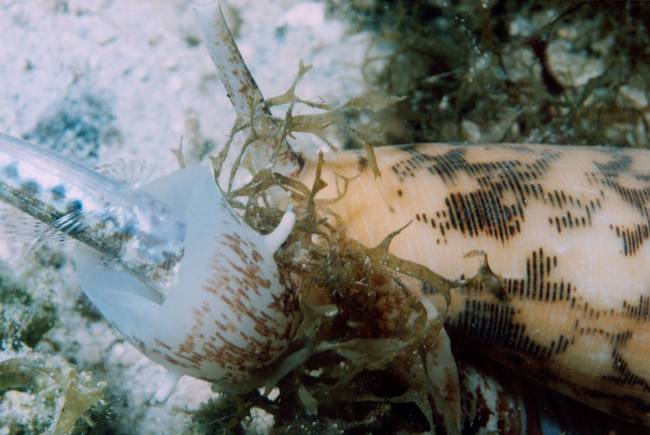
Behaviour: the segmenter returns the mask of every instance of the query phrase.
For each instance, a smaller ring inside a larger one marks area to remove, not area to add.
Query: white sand
[[[41,119],[49,117],[59,109],[64,98],[85,93],[101,96],[115,117],[109,126],[100,126],[100,132],[114,139],[99,149],[99,159],[87,158],[89,164],[138,159],[158,165],[160,174],[173,170],[177,164],[168,149],[177,145],[181,137],[223,143],[235,117],[202,42],[193,47],[187,42],[201,39],[192,11],[182,0],[0,0],[0,132],[21,136],[33,130]],[[237,42],[263,93],[268,97],[284,92],[292,82],[300,58],[314,67],[298,88],[301,98],[321,98],[335,105],[362,91],[359,67],[366,45],[364,36],[345,36],[343,24],[326,20],[322,2],[238,0],[229,2],[232,9],[226,16],[239,17]],[[182,433],[189,419],[185,409],[194,409],[212,395],[208,384],[185,377],[173,397],[163,406],[149,406],[146,401],[156,390],[162,370],[120,339],[105,321],[92,322],[78,314],[76,302],[79,290],[72,268],[68,268],[56,297],[62,304],[59,311],[61,322],[48,337],[60,346],[62,354],[77,361],[81,371],[100,366],[112,389],[125,392],[129,407],[117,418],[124,433]]]

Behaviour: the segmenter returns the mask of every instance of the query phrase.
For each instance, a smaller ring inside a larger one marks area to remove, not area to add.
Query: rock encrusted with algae
[[[105,383],[99,382],[92,374],[80,371],[60,355],[51,355],[47,345],[40,345],[57,321],[57,305],[49,299],[50,293],[42,277],[37,273],[26,279],[15,278],[5,265],[0,266],[0,423],[0,434],[32,434],[45,433],[66,434],[82,432],[92,424],[91,418],[82,419],[92,407],[101,405]]]
[[[94,424],[90,418],[83,418],[93,406],[101,405],[105,383],[97,383],[92,375],[85,372],[79,373],[68,363],[60,357],[47,357],[40,353],[28,352],[19,357],[8,359],[0,363],[0,421],[4,422],[0,433],[12,434],[17,433],[37,434],[49,432],[59,434],[83,433]]]
[[[478,2],[360,0],[356,1],[327,0],[331,14],[349,21],[354,28],[370,31],[376,36],[363,68],[368,86],[383,92],[407,97],[376,121],[387,130],[390,143],[433,142],[494,142],[648,146],[650,112],[647,100],[650,93],[647,78],[650,73],[650,34],[648,27],[650,8],[645,2],[622,2],[615,8],[606,2],[529,2],[487,0]]]
[[[13,349],[19,350],[24,347],[33,348],[54,325],[56,318],[56,308],[53,303],[45,299],[39,299],[30,294],[24,284],[10,275],[4,266],[0,271],[0,350]]]
[[[648,106],[647,67],[647,33],[641,25],[626,34],[622,32],[639,21],[619,19],[587,4],[581,4],[567,15],[555,5],[517,8],[514,1],[496,2],[488,1],[450,5],[443,1],[416,2],[413,14],[399,13],[398,5],[411,6],[414,2],[362,1],[329,3],[350,4],[367,17],[382,15],[381,20],[396,22],[404,18],[432,22],[440,34],[431,36],[418,22],[406,32],[393,32],[405,41],[418,41],[424,34],[440,51],[425,53],[425,60],[409,61],[407,56],[396,65],[391,80],[376,84],[384,90],[384,83],[395,83],[388,93],[408,96],[396,110],[407,117],[388,117],[385,127],[389,134],[385,142],[396,143],[412,140],[507,140],[600,142],[611,141],[636,145],[647,139]],[[44,355],[48,364],[74,364],[76,371],[93,368],[97,380],[109,373],[112,379],[109,388],[119,396],[121,382],[140,386],[149,372],[133,354],[88,307],[61,309],[60,299],[55,303],[39,298],[28,301],[18,298],[11,305],[13,328],[25,336],[10,335],[11,349],[0,354],[0,361],[38,361]],[[560,53],[563,49],[570,59],[588,60],[616,54],[618,67],[555,94],[553,79],[562,85],[564,79],[555,76],[560,69],[544,65],[543,55]],[[20,413],[26,419],[16,421],[15,431],[29,432],[44,427],[34,420],[36,414],[48,416],[52,406],[39,414],[34,404],[34,392],[20,390],[30,376],[30,362],[24,371],[3,370],[12,380],[14,386],[0,395],[1,412]],[[268,416],[257,405],[250,408],[250,425],[223,425],[241,410],[241,402],[231,401],[205,407],[196,417],[197,433],[237,431],[257,427],[254,423],[269,422]],[[317,408],[310,388],[298,389],[295,397],[302,413],[288,428],[325,432],[328,423],[311,416]],[[121,397],[108,407],[95,406],[85,416],[94,420],[109,418],[115,407],[137,409],[129,418],[124,411],[120,417],[122,432],[144,414],[146,400],[135,403]],[[591,10],[599,30],[580,32],[582,40],[556,30],[555,23],[583,28]],[[90,16],[99,7],[76,1],[59,3],[72,11],[84,5],[78,16]],[[366,414],[365,423],[378,425],[387,414],[385,405]],[[548,42],[546,31],[550,37],[568,41],[544,50],[532,36],[542,36],[541,42]],[[56,326],[47,333],[57,312],[65,312],[66,327]],[[505,113],[500,109],[507,106],[519,108],[522,102],[528,104],[525,118],[516,110]],[[388,314],[378,329],[385,330],[401,319]],[[617,14],[642,16],[633,6],[621,9]],[[77,305],[77,290],[65,293],[69,305]],[[30,309],[34,303],[47,308],[54,318]],[[615,36],[616,50],[609,50],[607,29]],[[145,84],[146,69],[139,67],[134,74]],[[395,302],[390,298],[378,298],[376,306],[381,307]],[[150,125],[139,120],[139,127],[148,138]],[[127,370],[124,355],[128,353],[135,363]],[[146,39],[153,50],[162,37]],[[157,125],[166,125],[165,118],[152,117]],[[168,419],[159,419],[159,428],[168,427]],[[33,323],[30,333],[17,326]],[[594,117],[600,117],[597,131],[592,129]],[[203,78],[203,82],[213,87],[214,78]],[[412,38],[402,38],[410,32],[421,34]],[[287,31],[286,27],[277,29],[278,36]],[[172,61],[163,68],[178,68]],[[331,431],[342,431],[343,427],[331,426]],[[173,105],[184,107],[180,97]],[[377,39],[385,48],[387,38]],[[196,95],[187,92],[188,98],[196,100]],[[583,102],[584,106],[571,105],[574,101]],[[64,361],[50,355],[64,355]],[[66,396],[60,388],[58,399]],[[195,62],[179,62],[195,67]],[[167,408],[159,408],[168,418]],[[103,367],[103,352],[108,362]],[[34,51],[20,49],[32,56]],[[138,145],[147,141],[131,140]],[[503,71],[496,67],[503,61]],[[85,318],[87,323],[73,323]],[[259,50],[270,54],[276,50]],[[93,25],[93,32],[102,28]],[[152,80],[152,86],[162,86]],[[98,343],[87,339],[91,335]]]

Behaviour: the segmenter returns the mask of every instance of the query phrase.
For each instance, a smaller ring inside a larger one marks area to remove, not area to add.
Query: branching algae
[[[188,374],[212,381],[224,394],[195,415],[196,432],[242,432],[263,429],[280,433],[308,432],[433,431],[461,431],[460,398],[457,370],[443,323],[503,352],[505,362],[547,375],[554,385],[596,406],[643,422],[648,419],[647,376],[644,342],[648,295],[622,283],[614,302],[590,278],[606,264],[627,270],[626,283],[648,282],[635,266],[647,236],[647,153],[612,150],[488,145],[476,149],[435,143],[373,150],[370,131],[347,122],[357,109],[385,108],[392,103],[412,104],[418,98],[363,97],[336,109],[297,98],[294,86],[309,67],[301,65],[297,79],[286,94],[265,101],[244,65],[215,2],[197,2],[208,46],[239,117],[226,146],[213,160],[215,176],[224,188],[218,191],[204,169],[186,168],[135,193],[120,184],[120,195],[133,201],[90,214],[53,207],[42,220],[106,254],[82,250],[77,257],[82,284],[97,306],[137,348],[169,369],[170,381],[156,397],[164,400],[179,375]],[[85,388],[73,370],[43,377],[64,386],[63,406],[40,426],[65,433],[101,398],[101,388]],[[337,125],[367,151],[312,159],[293,152],[288,142],[293,132],[308,132],[326,140],[323,130]],[[13,147],[4,168],[3,198],[33,214],[46,207],[38,177],[14,185],[21,168],[10,158],[31,146],[3,137]],[[41,367],[28,358],[3,361],[4,394],[39,389]],[[515,109],[489,127],[499,140],[524,128]],[[588,238],[568,246],[578,249],[594,240],[606,257],[566,253],[566,236],[578,229]],[[47,329],[47,320],[12,329],[13,345],[36,340]],[[451,91],[456,121],[476,102],[472,86]],[[175,232],[141,233],[142,222],[153,223],[151,210],[161,211]],[[481,64],[479,55],[475,64],[428,76],[421,81],[429,86],[457,73],[472,75]],[[482,137],[475,121],[463,119],[459,126],[470,139]],[[214,236],[215,219],[224,227],[215,242],[224,250],[216,255],[215,247],[197,242]],[[159,323],[167,298],[173,298],[174,308],[165,319],[184,319],[172,325]],[[228,166],[230,146],[238,132],[244,134],[243,146]],[[324,111],[318,115],[293,115],[293,107],[301,104]],[[116,308],[116,284],[134,291]],[[288,105],[285,117],[271,117],[270,106]],[[482,27],[486,43],[499,34],[487,24]],[[400,50],[387,63],[405,70]],[[100,193],[112,181],[98,177],[93,189]],[[152,247],[165,247],[171,234],[174,244],[151,258]],[[478,268],[464,268],[462,262],[479,256]],[[124,210],[147,203],[136,218]],[[389,88],[389,94],[412,93],[408,87]],[[60,163],[54,155],[46,157],[43,168]],[[593,263],[570,268],[577,259]],[[204,291],[223,303],[201,298]],[[540,326],[550,315],[556,322]],[[605,350],[610,358],[593,358]],[[58,186],[45,186],[60,195]],[[176,152],[183,166],[182,150]]]
[[[57,434],[83,433],[93,426],[93,421],[85,416],[91,408],[102,409],[104,384],[89,373],[79,373],[70,363],[59,356],[54,356],[35,349],[56,321],[56,308],[54,304],[28,290],[26,284],[21,280],[14,278],[8,270],[3,268],[0,283],[0,352],[18,355],[0,362],[0,395],[4,400],[0,413],[3,425],[10,433],[42,433],[49,432]],[[26,412],[21,406],[29,406],[31,412]]]

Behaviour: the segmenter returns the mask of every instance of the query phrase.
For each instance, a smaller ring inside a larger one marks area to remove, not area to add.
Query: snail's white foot
[[[152,405],[156,405],[160,404],[165,403],[175,390],[176,387],[179,380],[182,375],[178,373],[171,370],[167,370],[159,387],[155,394],[151,397],[149,401]]]
[[[293,206],[289,205],[279,224],[272,232],[265,236],[264,236],[267,247],[273,254],[282,245],[289,235],[295,223],[296,219],[295,213],[291,210]]]

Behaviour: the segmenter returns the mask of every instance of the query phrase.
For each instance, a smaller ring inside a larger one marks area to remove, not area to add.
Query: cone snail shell
[[[464,258],[469,251],[485,251],[491,269],[505,280],[500,295],[484,289],[453,293],[446,327],[453,339],[459,339],[483,355],[487,355],[589,405],[630,420],[650,424],[650,227],[650,151],[542,145],[457,146],[442,144],[421,144],[404,147],[383,147],[375,150],[382,176],[376,180],[361,154],[343,153],[329,158],[322,174],[330,189],[321,195],[336,197],[336,174],[357,178],[351,182],[345,196],[331,207],[344,221],[348,235],[368,246],[375,246],[387,234],[413,221],[391,244],[391,251],[402,258],[421,263],[451,280],[475,276],[479,258]]]
[[[218,189],[208,168],[193,167],[181,170],[157,180],[142,189],[175,210],[187,223],[184,257],[181,261],[177,281],[171,288],[162,304],[156,303],[150,296],[146,285],[132,275],[106,266],[97,252],[80,246],[76,260],[81,285],[91,300],[125,337],[146,355],[169,370],[171,384],[157,394],[161,400],[173,390],[174,381],[181,375],[190,375],[235,390],[249,389],[252,373],[272,362],[286,348],[294,326],[296,307],[294,296],[280,284],[273,254],[288,236],[295,220],[294,212],[288,211],[275,231],[264,237],[244,224],[230,208]]]
[[[485,290],[453,294],[447,326],[453,337],[463,340],[475,349],[593,407],[645,424],[650,424],[650,270],[647,266],[650,255],[650,152],[641,150],[517,145],[463,146],[424,144],[405,147],[384,147],[376,150],[382,177],[375,180],[362,155],[348,151],[329,158],[322,175],[330,186],[320,196],[336,196],[336,173],[355,178],[344,196],[331,208],[342,218],[349,236],[374,247],[385,235],[413,220],[391,245],[393,254],[422,264],[450,279],[472,277],[478,268],[478,259],[464,259],[466,253],[477,249],[486,253],[491,269],[505,280],[501,295]],[[246,382],[255,371],[273,361],[286,348],[295,320],[295,300],[280,284],[272,254],[290,230],[294,217],[289,211],[272,236],[260,236],[241,222],[220,196],[208,170],[184,169],[146,187],[147,192],[183,212],[189,225],[179,281],[161,306],[148,300],[142,283],[126,274],[108,270],[89,249],[77,257],[82,285],[92,300],[128,339],[154,360],[178,374],[187,374],[223,385]],[[313,181],[313,165],[309,164],[297,177],[306,183]]]

